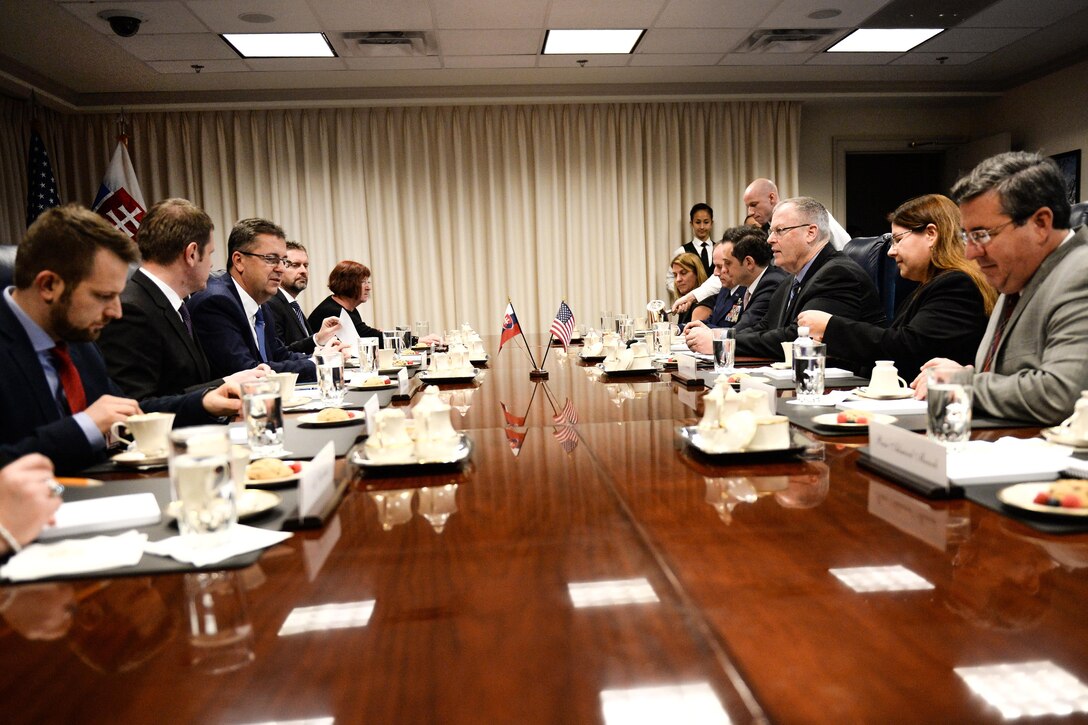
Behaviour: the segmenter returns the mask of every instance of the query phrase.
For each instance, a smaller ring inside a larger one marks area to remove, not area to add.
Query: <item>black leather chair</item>
[[[1075,228],[1088,222],[1088,201],[1083,201],[1071,206],[1070,227]]]
[[[884,307],[885,316],[889,322],[894,318],[898,302],[906,298],[918,285],[899,276],[896,264],[887,254],[891,241],[890,232],[879,236],[853,238],[846,244],[843,251],[865,270],[873,281]]]
[[[17,245],[0,245],[0,291],[13,284],[13,276]]]

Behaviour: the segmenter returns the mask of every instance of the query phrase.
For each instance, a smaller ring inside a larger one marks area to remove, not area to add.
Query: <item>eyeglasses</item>
[[[990,243],[997,234],[1006,227],[1011,224],[1016,223],[1016,219],[1011,219],[1006,222],[990,229],[980,229],[969,231],[962,229],[960,231],[960,238],[965,245],[969,243],[982,247]]]
[[[911,234],[923,232],[929,225],[924,225],[918,227],[906,230],[897,234],[889,234],[890,246],[893,248],[897,247],[903,238]]]
[[[274,254],[259,254],[242,251],[239,252],[242,254],[248,256],[259,258],[269,265],[275,267],[281,264],[289,268],[292,264],[288,258],[284,257],[280,257]]]
[[[287,268],[292,269],[304,268],[308,269],[309,265],[308,262],[301,262],[285,261],[284,263]]]
[[[802,224],[783,227],[778,227],[770,229],[768,234],[768,238],[775,236],[780,237],[791,230],[803,227],[816,226],[816,225],[810,223],[808,224]]]

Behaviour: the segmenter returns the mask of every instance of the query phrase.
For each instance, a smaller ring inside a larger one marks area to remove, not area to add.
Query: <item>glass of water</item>
[[[798,402],[805,405],[817,405],[824,393],[826,354],[826,343],[812,343],[804,345],[795,345],[793,353],[793,364],[796,395]]]
[[[396,329],[391,330],[382,330],[382,348],[384,349],[393,351],[395,357],[400,355],[397,340],[398,333]]]
[[[318,386],[323,402],[327,406],[338,406],[342,403],[345,394],[344,365],[343,356],[338,352],[328,351],[316,352]]]
[[[169,472],[173,500],[178,502],[178,522],[181,535],[198,545],[216,546],[227,538],[230,530],[237,519],[235,489],[231,476],[230,456],[231,444],[226,426],[197,426],[174,430],[170,435]]]
[[[655,351],[658,355],[671,356],[672,340],[672,327],[670,322],[656,322],[654,325],[654,343]]]
[[[358,355],[360,372],[364,374],[371,374],[377,372],[377,352],[379,340],[375,337],[360,338],[358,342]]]
[[[969,366],[964,368],[958,367],[940,367],[930,368],[927,372],[927,437],[944,445],[951,451],[962,449],[970,438],[972,416],[974,368]]]
[[[414,334],[418,341],[426,337],[430,334],[430,329],[429,322],[425,321],[416,321],[413,326]]]
[[[735,366],[736,331],[732,328],[724,328],[716,331],[722,337],[713,339],[713,364],[715,373],[731,372]]]
[[[273,381],[258,380],[242,383],[242,406],[249,447],[255,457],[280,456],[284,450],[284,431],[282,402],[279,384]]]

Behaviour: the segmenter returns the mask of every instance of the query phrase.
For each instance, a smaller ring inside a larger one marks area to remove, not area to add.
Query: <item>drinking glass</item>
[[[284,432],[282,402],[279,384],[275,381],[259,380],[242,383],[242,401],[243,415],[246,425],[248,442],[253,454],[258,457],[282,455],[284,443]]]
[[[956,367],[940,367],[930,368],[927,372],[927,437],[942,444],[951,451],[961,450],[970,438],[972,414],[974,368],[969,366],[964,368]]]
[[[199,671],[210,674],[219,674],[236,670],[246,666],[255,659],[253,629],[248,611],[245,590],[236,571],[185,574],[186,613],[189,626],[190,664]]]
[[[394,328],[397,335],[395,341],[395,351],[397,357],[401,357],[406,349],[410,348],[411,344],[411,327],[406,326],[397,326]]]
[[[391,330],[382,330],[382,349],[391,350],[394,352],[394,357],[399,356],[399,349],[396,342],[397,334],[396,329]]]
[[[713,340],[713,357],[714,373],[720,373],[732,371],[735,365],[736,331],[732,328],[724,328],[720,330],[721,337]]]
[[[225,426],[196,426],[173,431],[170,435],[169,472],[173,500],[179,502],[178,518],[179,532],[196,546],[215,546],[225,539],[236,520],[235,490],[230,473],[230,438]]]
[[[367,338],[360,338],[358,342],[358,349],[359,369],[362,374],[371,374],[377,372],[377,352],[379,339],[375,337],[369,337]]]
[[[429,322],[425,321],[416,321],[413,327],[414,331],[414,335],[419,341],[430,334]]]
[[[342,403],[345,393],[344,366],[343,356],[339,352],[323,351],[315,354],[317,365],[318,388],[323,402],[326,406],[338,406]]]
[[[796,395],[799,403],[807,405],[817,405],[824,393],[824,378],[826,359],[826,343],[813,343],[805,346],[797,346],[793,352],[793,364]]]
[[[672,340],[672,327],[670,322],[658,322],[654,324],[654,335],[655,351],[658,355],[671,356]]]

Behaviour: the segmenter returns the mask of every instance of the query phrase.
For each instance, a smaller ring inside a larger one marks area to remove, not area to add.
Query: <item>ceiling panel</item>
[[[814,54],[809,53],[801,54],[771,53],[729,53],[722,58],[719,65],[756,66],[790,65],[803,64]]]
[[[721,52],[708,54],[636,54],[632,56],[630,62],[630,66],[708,66],[717,65],[722,56]]]
[[[764,28],[796,28],[800,29],[823,28],[845,28],[858,26],[874,13],[887,4],[889,0],[783,0],[759,25]],[[807,16],[812,13],[829,9],[840,10],[840,14],[830,18],[816,19]]]
[[[409,0],[354,2],[344,2],[344,0],[309,0],[310,5],[324,27],[342,32],[360,31],[405,30],[428,30],[434,27],[429,3],[425,0]]]
[[[205,74],[239,72],[250,72],[243,59],[234,60],[195,60],[173,61],[152,61],[147,64],[156,71],[165,74],[196,74],[196,71],[192,68],[192,64],[198,64],[203,66],[199,74]]]
[[[535,53],[530,55],[480,56],[453,56],[444,58],[443,63],[446,68],[531,68],[536,66],[538,57]]]
[[[564,55],[543,55],[538,58],[537,67],[542,68],[573,68],[581,70],[578,60],[587,60],[586,67],[590,68],[599,67],[605,67],[626,66],[632,56],[627,55],[594,55],[590,56]]]
[[[961,65],[968,64],[985,57],[985,53],[939,53],[909,52],[896,59],[892,64],[903,65]],[[940,59],[944,59],[943,64]]]
[[[239,58],[238,54],[227,45],[219,36],[208,33],[198,34],[156,35],[138,35],[127,38],[116,37],[112,38],[118,45],[138,58],[148,61],[157,60],[214,59],[226,60]]]
[[[768,2],[742,2],[719,0],[671,0],[660,15],[654,27],[663,28],[745,28],[757,26],[775,4],[775,0]]]
[[[643,37],[636,50],[637,53],[664,53],[671,54],[680,51],[695,53],[725,53],[736,47],[748,34],[746,30],[736,29],[707,28],[703,29],[650,29]]]
[[[989,29],[973,28],[953,28],[942,33],[918,47],[918,50],[925,52],[982,52],[987,53],[996,51],[1034,32],[1033,28],[993,28]]]
[[[649,28],[665,4],[665,0],[622,0],[622,12],[618,12],[617,0],[553,0],[545,22],[547,28]]]
[[[267,72],[273,71],[286,72],[301,72],[347,70],[344,59],[338,58],[260,58],[258,59],[248,59],[244,61],[252,70]]]
[[[253,0],[188,0],[187,5],[213,32],[220,33],[231,32],[246,33],[267,32],[314,32],[322,30],[319,20],[306,3],[292,0],[261,0],[257,3]],[[239,15],[257,13],[273,17],[272,23],[254,23],[240,20]]]
[[[348,69],[355,70],[389,70],[412,69],[436,69],[442,67],[442,60],[437,56],[418,56],[414,57],[358,57],[344,58],[343,61]]]
[[[61,3],[62,8],[80,18],[98,32],[107,35],[114,36],[108,22],[98,17],[98,13],[107,10],[118,10],[137,13],[145,19],[139,30],[139,35],[207,32],[205,25],[180,2],[169,1],[159,2],[106,2],[81,1]]]
[[[1085,0],[1047,0],[1040,2],[1023,2],[1023,0],[1000,0],[997,3],[961,23],[960,27],[1004,27],[1041,28],[1050,25],[1086,8]],[[1088,32],[1088,29],[1082,28],[1082,32]]]
[[[548,0],[503,0],[499,3],[492,0],[432,0],[432,5],[437,21],[437,27],[445,29],[485,29],[542,28]]]
[[[536,54],[540,51],[543,41],[543,34],[541,30],[525,29],[523,30],[506,30],[500,33],[481,30],[443,30],[438,32],[439,48],[443,56],[513,55]]]
[[[900,53],[825,53],[816,53],[807,61],[806,65],[827,65],[860,66],[885,65],[890,63],[901,55]]]

